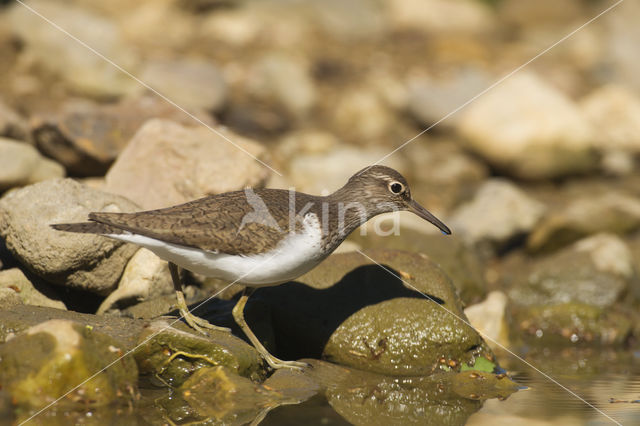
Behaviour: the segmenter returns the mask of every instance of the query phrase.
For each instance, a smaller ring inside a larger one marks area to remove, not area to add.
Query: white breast
[[[150,250],[163,259],[171,262],[185,269],[207,276],[223,279],[231,282],[236,281],[243,284],[255,287],[277,284],[294,279],[307,272],[323,260],[326,256],[322,251],[322,233],[317,216],[311,212],[304,216],[302,232],[287,235],[276,248],[268,252],[261,254],[246,256],[216,253],[170,243],[144,236],[130,233],[122,234],[104,234],[108,237],[137,244]]]

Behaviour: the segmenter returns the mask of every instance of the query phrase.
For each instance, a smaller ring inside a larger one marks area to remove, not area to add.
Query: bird
[[[317,196],[291,190],[262,188],[241,190],[212,195],[171,207],[131,213],[89,212],[88,222],[52,224],[53,229],[69,232],[96,234],[145,247],[168,262],[180,314],[191,327],[207,335],[206,329],[228,331],[192,314],[186,305],[180,268],[200,274],[244,285],[242,293],[232,311],[234,320],[270,367],[277,369],[281,368],[302,369],[308,366],[303,362],[281,360],[271,354],[250,329],[244,318],[244,308],[250,296],[257,288],[277,285],[293,280],[314,268],[335,250],[350,233],[376,215],[396,211],[410,211],[434,225],[444,234],[451,234],[451,229],[413,199],[407,180],[397,170],[381,165],[373,165],[360,170],[351,177],[343,187],[326,196]]]

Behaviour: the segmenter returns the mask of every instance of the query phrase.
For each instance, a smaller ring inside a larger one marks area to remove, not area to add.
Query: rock
[[[471,201],[459,207],[451,216],[448,223],[455,233],[459,233],[465,240],[472,244],[482,245],[499,250],[505,247],[516,239],[530,232],[541,219],[546,209],[542,203],[530,197],[513,184],[503,179],[491,179],[480,187]]]
[[[9,189],[27,185],[45,180],[64,177],[65,171],[61,165],[49,159],[45,158],[31,145],[5,138],[0,137],[0,193]]]
[[[487,88],[491,84],[492,80],[486,73],[478,69],[470,68],[447,76],[447,80],[437,80],[433,78],[413,78],[408,81],[408,110],[423,126],[428,127],[438,122],[438,126],[452,127],[460,118],[459,114],[450,114],[462,105]]]
[[[0,200],[0,234],[5,240],[7,247],[15,258],[36,275],[53,284],[92,292],[103,295],[108,294],[115,286],[124,267],[137,248],[108,238],[87,234],[76,234],[57,231],[51,228],[50,224],[59,223],[85,221],[89,212],[96,211],[136,211],[136,205],[121,197],[84,187],[70,179],[44,181],[18,190],[11,191]]]
[[[471,324],[481,335],[492,349],[496,351],[510,346],[508,325],[506,321],[506,310],[508,299],[506,295],[499,291],[492,291],[483,302],[468,306],[464,311]]]
[[[577,302],[600,307],[610,307],[627,295],[633,285],[635,275],[631,253],[622,240],[612,234],[600,234],[581,240],[566,248],[535,262],[528,273],[522,274],[523,285],[516,286],[510,294],[511,298],[521,304],[529,305],[536,304],[551,304]]]
[[[116,158],[128,143],[130,139],[146,120],[153,118],[168,118],[189,125],[198,125],[198,122],[162,99],[155,97],[139,97],[125,100],[116,104],[99,105],[85,101],[68,101],[63,104],[59,113],[34,116],[31,122],[32,134],[37,146],[42,152],[63,164],[72,175],[87,176],[103,176]],[[195,111],[196,116],[208,124],[213,124],[202,112]]]
[[[318,385],[301,373],[282,370],[278,370],[271,377],[261,384],[256,383],[247,378],[239,376],[223,366],[213,366],[199,369],[183,383],[175,394],[160,400],[160,405],[166,407],[164,412],[179,414],[173,421],[177,421],[188,413],[189,418],[199,421],[208,422],[214,420],[223,424],[247,424],[258,421],[264,417],[267,411],[282,405],[298,404],[317,393]],[[183,407],[179,410],[175,409],[176,402]]]
[[[98,309],[97,314],[101,314],[107,311],[114,305],[120,301],[124,301],[132,299],[139,301],[155,297],[159,295],[173,293],[174,288],[171,276],[168,267],[168,263],[158,257],[152,252],[144,248],[140,248],[128,262],[119,281],[117,289],[110,294],[102,303]]]
[[[333,192],[343,186],[352,175],[361,169],[378,161],[388,154],[388,150],[381,148],[374,148],[360,149],[345,146],[332,149],[322,153],[312,154],[300,154],[293,156],[289,166],[289,175],[292,183],[298,191],[314,194],[321,194]],[[384,161],[383,164],[396,169],[402,173],[407,169],[402,158],[397,156],[392,156]]]
[[[482,34],[491,30],[495,24],[491,10],[482,3],[466,0],[430,0],[426,1],[418,0],[392,0],[387,2],[390,24],[395,30],[413,30],[433,34],[453,34],[457,36],[461,34]],[[456,20],[451,20],[450,16],[455,16]]]
[[[264,376],[263,362],[256,350],[238,338],[228,333],[220,331],[211,331],[207,337],[186,332],[173,328],[171,323],[163,320],[158,320],[151,323],[139,337],[139,346],[134,354],[141,373],[146,374],[154,374],[166,384],[173,386],[179,386],[189,379],[193,372],[202,367],[222,366],[237,374],[256,380]]]
[[[215,65],[208,61],[197,59],[182,58],[175,60],[156,60],[148,63],[142,71],[142,80],[154,89],[180,106],[188,110],[200,110],[215,111],[219,110],[225,101],[226,95],[226,84],[221,73]]]
[[[408,283],[408,285],[358,252],[331,255],[326,261],[294,282],[258,290],[247,306],[247,320],[255,332],[264,337],[267,318],[271,319],[272,334],[275,340],[265,339],[276,355],[284,359],[295,359],[320,356],[332,362],[362,370],[395,375],[424,375],[452,367],[458,368],[465,363],[473,364],[476,359],[494,357],[476,332],[466,324],[461,303],[451,282],[437,266],[425,256],[389,250],[364,250],[365,255],[384,265]]]
[[[67,35],[25,7],[17,4],[6,15],[6,21],[13,31],[25,44],[25,52],[48,69],[59,75],[73,90],[85,95],[97,97],[109,97],[120,96],[130,92],[139,85],[126,74]],[[125,43],[113,22],[78,6],[41,1],[31,2],[29,6],[101,54],[133,74],[137,73],[136,55],[132,49]]]
[[[484,400],[491,398],[505,398],[522,388],[504,374],[494,374],[484,371],[447,372],[417,377],[400,377],[375,374],[319,361],[311,360],[312,368],[304,373],[321,384],[327,399],[332,408],[351,424],[366,425],[425,424],[452,425],[464,425],[472,414],[480,409]]]
[[[589,123],[574,104],[561,93],[531,73],[517,73],[478,99],[464,110],[459,120],[459,130],[468,142],[469,147],[498,169],[516,177],[526,179],[544,179],[565,176],[590,170],[596,166],[597,160],[592,148],[593,137]]]
[[[581,100],[580,106],[586,118],[593,124],[594,132],[594,144],[603,151],[620,150],[629,151],[635,153],[640,153],[640,99],[629,90],[623,87],[614,85],[609,85],[597,89]]]
[[[537,261],[518,273],[508,294],[513,304],[515,333],[545,343],[555,342],[621,344],[625,342],[632,330],[635,319],[627,307],[637,296],[640,286],[630,250],[619,238],[609,234],[598,234],[575,243],[571,246]]]
[[[298,58],[281,54],[267,54],[261,58],[251,67],[246,84],[248,92],[267,104],[277,104],[281,106],[293,117],[304,117],[314,105],[316,101],[315,85],[311,77],[308,65]]]
[[[0,136],[18,140],[26,140],[28,135],[28,127],[26,121],[6,105],[0,99]]]
[[[562,207],[558,208],[546,215],[529,236],[527,243],[528,250],[532,252],[549,252],[555,250],[586,236],[600,232],[607,232],[625,234],[640,228],[640,201],[637,197],[618,191],[608,191],[601,193],[594,193],[576,198]]]
[[[486,294],[486,283],[484,277],[484,270],[480,255],[473,247],[469,247],[464,241],[455,234],[450,236],[444,236],[439,233],[425,234],[422,230],[409,227],[402,220],[398,235],[381,235],[368,229],[366,237],[357,232],[351,235],[347,241],[352,240],[365,249],[369,249],[382,247],[395,250],[402,250],[427,255],[428,259],[436,263],[451,279],[465,305],[476,303],[483,299]]]
[[[18,293],[14,290],[10,288],[6,287],[0,287],[0,308],[7,308],[12,306],[24,304]]]
[[[8,289],[12,291],[17,295],[21,302],[28,305],[48,307],[65,310],[66,308],[65,304],[60,300],[60,296],[56,293],[55,289],[51,288],[48,284],[40,282],[37,286],[28,279],[20,269],[16,268],[0,271],[0,289]]]
[[[145,209],[151,209],[170,206],[192,200],[203,196],[263,185],[269,175],[269,169],[255,159],[265,159],[265,150],[254,142],[240,136],[225,132],[230,142],[206,128],[188,128],[167,120],[154,119],[149,121],[136,133],[107,174],[105,190],[134,200]]]
[[[135,363],[131,357],[121,357],[124,353],[119,342],[108,336],[77,323],[64,320],[50,320],[32,327],[0,346],[0,357],[3,361],[0,370],[0,380],[3,384],[3,390],[9,393],[15,405],[24,409],[40,409],[54,402],[70,409],[84,409],[112,404],[118,402],[133,402],[137,396],[137,384],[138,372]]]

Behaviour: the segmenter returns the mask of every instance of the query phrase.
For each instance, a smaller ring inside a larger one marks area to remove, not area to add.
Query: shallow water
[[[527,387],[503,401],[496,399],[486,400],[481,409],[469,417],[466,424],[470,426],[569,425],[606,425],[611,424],[640,425],[640,352],[569,348],[561,350],[540,350],[538,354],[531,354],[526,360],[566,388],[561,387],[515,358],[508,360],[514,381]],[[335,425],[350,424],[334,411],[324,397],[317,396],[299,405],[278,407],[269,413],[261,425],[295,425],[303,421],[307,425]],[[442,424],[425,419],[426,424]],[[408,420],[397,424],[413,424]]]
[[[222,421],[210,415],[193,417],[194,412],[178,400],[178,394],[146,383],[141,390],[142,397],[134,406],[93,410],[89,412],[76,412],[49,410],[26,424],[130,424],[135,425],[158,424],[187,424],[335,425],[360,424],[367,425],[410,424],[490,426],[549,425],[606,425],[611,424],[640,425],[640,351],[626,351],[601,348],[547,348],[531,350],[520,349],[526,361],[568,389],[561,387],[511,355],[497,355],[502,365],[509,370],[512,379],[527,388],[510,395],[506,400],[490,399],[483,402],[471,399],[446,397],[440,402],[427,401],[432,397],[439,400],[429,380],[406,378],[402,380],[351,371],[346,384],[331,388],[331,381],[338,383],[343,368],[322,363],[325,367],[315,366],[310,377],[330,387],[299,403],[291,400],[270,408],[242,410],[230,413],[224,410]],[[14,418],[5,424],[19,424]],[[204,406],[216,405],[205,400]]]

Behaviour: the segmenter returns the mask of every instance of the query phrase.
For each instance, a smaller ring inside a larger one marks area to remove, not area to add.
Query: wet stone
[[[528,267],[521,269],[508,294],[512,304],[514,335],[529,337],[540,343],[546,342],[620,344],[624,343],[633,331],[633,324],[637,319],[632,307],[638,293],[639,284],[630,250],[618,237],[608,234],[600,234],[579,241],[567,248],[537,261]]]
[[[137,367],[131,356],[117,359],[124,354],[121,344],[112,338],[94,330],[90,327],[64,320],[51,320],[34,326],[14,337],[0,347],[0,358],[2,362],[0,369],[0,380],[3,384],[3,390],[10,394],[14,405],[26,409],[39,409],[61,397],[63,398],[56,403],[69,408],[81,408],[102,406],[118,402],[125,403],[133,401],[137,394]],[[117,361],[107,369],[101,370],[113,361]]]
[[[332,407],[352,424],[383,425],[398,424],[400,418],[403,424],[432,424],[463,425],[471,414],[480,409],[484,400],[492,398],[504,399],[521,388],[505,375],[471,369],[460,372],[441,372],[429,376],[409,377],[386,376],[312,360],[312,369],[305,371],[306,375],[318,382],[326,391],[327,400]]]
[[[157,320],[149,325],[139,337],[139,342],[141,346],[136,349],[135,356],[141,373],[153,375],[161,384],[174,387],[182,385],[197,371],[205,367],[213,367],[222,366],[236,374],[254,379],[260,379],[264,374],[263,362],[255,349],[229,333],[211,331],[209,337],[202,336],[182,331],[171,326],[170,322],[163,320]]]

